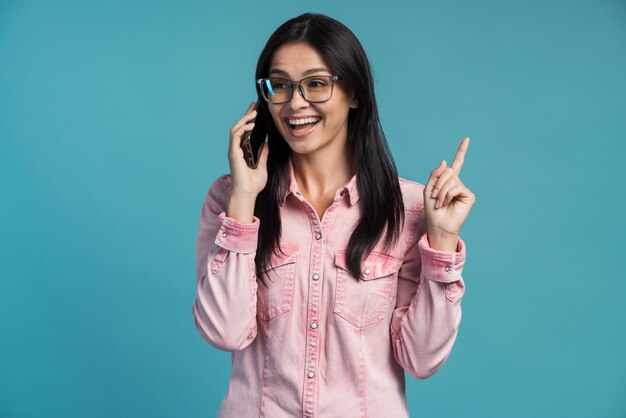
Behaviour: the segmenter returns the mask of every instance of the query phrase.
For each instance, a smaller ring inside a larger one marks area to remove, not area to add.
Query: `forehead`
[[[323,68],[328,69],[328,66],[316,49],[307,44],[301,43],[286,44],[280,47],[274,52],[270,65],[270,71],[278,69],[286,72],[288,77],[295,78],[306,77],[306,71],[315,68]]]

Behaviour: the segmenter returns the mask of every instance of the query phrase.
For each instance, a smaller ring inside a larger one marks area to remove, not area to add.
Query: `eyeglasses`
[[[294,88],[297,86],[300,93],[307,102],[318,103],[329,101],[332,96],[334,82],[338,80],[340,76],[313,76],[307,77],[299,81],[293,81],[282,78],[262,78],[257,80],[260,89],[263,97],[268,103],[277,104],[285,103],[290,101],[293,95]]]

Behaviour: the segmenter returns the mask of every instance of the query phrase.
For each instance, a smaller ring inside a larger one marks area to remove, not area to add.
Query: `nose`
[[[305,108],[309,106],[309,102],[304,99],[304,95],[303,90],[301,86],[295,86],[293,92],[292,97],[289,103],[292,108],[296,109]]]

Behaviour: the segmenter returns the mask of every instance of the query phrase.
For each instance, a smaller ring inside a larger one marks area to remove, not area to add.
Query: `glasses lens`
[[[324,102],[329,100],[332,95],[333,86],[332,77],[324,76],[312,76],[302,80],[300,84],[303,90],[305,100],[312,102]],[[265,78],[260,81],[260,86],[263,96],[268,102],[277,104],[289,102],[293,94],[293,86],[290,80],[278,78]]]
[[[332,90],[332,84],[329,77],[314,76],[302,80],[301,84],[304,90],[306,100],[313,102],[321,102],[329,100],[331,96]]]
[[[291,85],[289,81],[284,79],[270,78],[265,78],[261,84],[262,92],[267,101],[273,103],[281,103],[289,101],[291,97],[291,93],[292,89]]]

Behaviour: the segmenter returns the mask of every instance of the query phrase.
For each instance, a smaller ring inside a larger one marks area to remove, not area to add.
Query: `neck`
[[[330,155],[305,155],[297,154],[292,152],[292,161],[294,172],[294,176],[300,190],[305,196],[314,197],[322,196],[334,193],[351,179],[355,172],[346,149],[344,152],[334,153]]]

